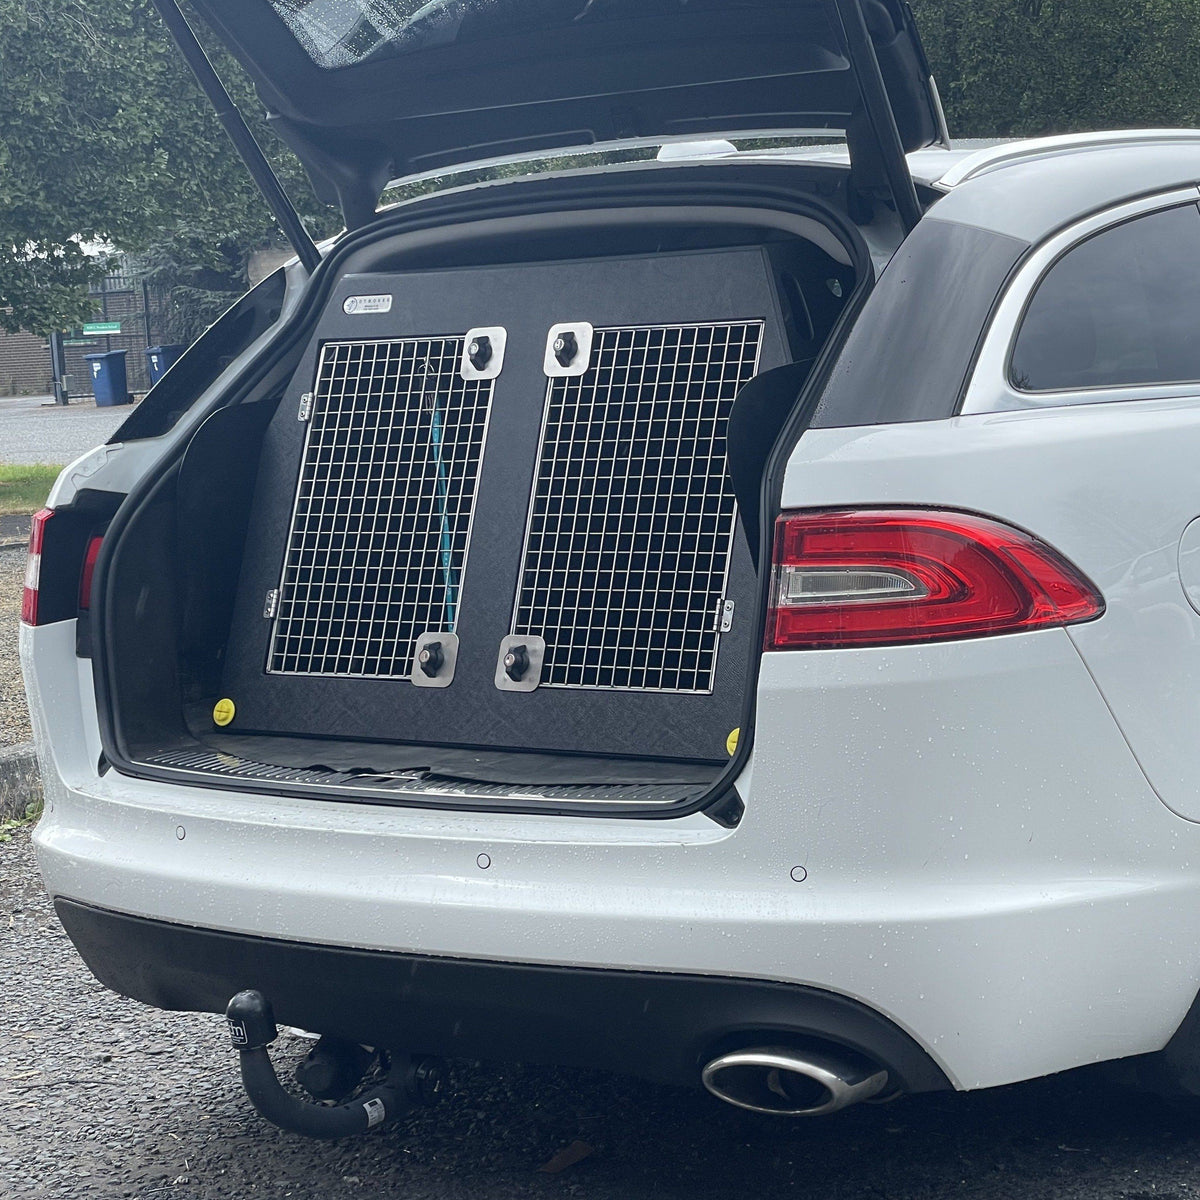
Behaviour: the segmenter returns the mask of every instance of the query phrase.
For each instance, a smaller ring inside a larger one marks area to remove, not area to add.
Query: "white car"
[[[759,1112],[820,1113],[886,1094],[991,1087],[1101,1061],[1126,1060],[1163,1087],[1196,1088],[1200,926],[1200,132],[1139,130],[952,151],[910,13],[899,1],[447,0],[421,8],[372,0],[195,0],[247,68],[322,195],[341,199],[349,231],[319,253],[233,114],[226,121],[297,248],[298,260],[247,295],[176,364],[109,444],[67,468],[34,526],[21,646],[47,801],[36,836],[40,866],[64,927],[98,979],[159,1008],[228,1012],[251,1100],[280,1125],[326,1136],[370,1128],[437,1087],[436,1055],[597,1066],[695,1086]],[[640,161],[497,176],[375,211],[389,180],[596,147],[654,147]],[[324,1035],[300,1075],[315,1104],[279,1090],[267,1053],[277,1020]],[[159,4],[210,96],[221,90],[171,0]],[[362,1092],[366,1046],[386,1052],[387,1081]],[[790,148],[735,150],[750,135],[792,139]]]

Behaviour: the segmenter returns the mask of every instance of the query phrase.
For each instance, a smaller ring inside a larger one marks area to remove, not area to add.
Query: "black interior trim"
[[[770,370],[758,376],[743,388],[737,397],[729,419],[727,457],[741,522],[756,566],[759,562],[761,520],[759,490],[771,452],[794,409],[812,369],[814,360],[807,359]]]
[[[281,268],[268,276],[225,311],[182,355],[151,389],[109,440],[110,445],[159,436],[169,432],[194,403],[196,396],[211,384],[230,363],[278,320],[284,300],[286,287],[285,271]]]
[[[837,237],[851,256],[857,283],[819,354],[803,395],[773,450],[760,489],[761,512],[778,512],[784,464],[810,419],[833,364],[875,283],[869,250],[859,231],[843,214],[820,199],[820,191],[844,186],[845,174],[801,164],[738,163],[736,172],[721,163],[663,169],[660,165],[513,181],[502,185],[437,194],[387,211],[368,227],[342,239],[317,270],[293,317],[226,393],[195,419],[219,408],[264,398],[298,357],[349,259],[357,270],[371,270],[371,247],[411,232],[467,228],[481,220],[505,220],[533,228],[551,223],[554,211],[574,212],[599,208],[689,207],[722,206],[748,210],[754,222],[763,222],[770,210],[817,219]],[[95,655],[95,679],[101,737],[110,761],[118,771],[134,777],[179,784],[179,774],[135,761],[107,648],[119,598],[112,593],[110,568],[134,519],[172,479],[160,474],[141,479],[115,518],[97,564],[96,617],[105,633]],[[740,740],[727,768],[708,795],[692,805],[655,811],[604,813],[642,819],[676,818],[727,805],[733,782],[748,764],[753,745],[758,660],[747,686]],[[761,572],[756,644],[761,644],[765,629],[769,573]],[[159,469],[168,475],[178,463],[185,446],[174,446]],[[771,522],[763,522],[759,561],[769,561]],[[528,811],[519,805],[489,805],[487,811]],[[584,808],[571,808],[570,815],[592,815]]]

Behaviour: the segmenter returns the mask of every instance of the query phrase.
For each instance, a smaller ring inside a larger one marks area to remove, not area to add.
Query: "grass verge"
[[[46,464],[27,465],[0,465],[0,515],[16,513],[31,513],[42,507],[56,478],[62,470],[61,466]]]
[[[30,803],[22,816],[6,820],[0,822],[0,844],[11,841],[14,833],[25,826],[33,823],[40,817],[44,803],[40,799]]]

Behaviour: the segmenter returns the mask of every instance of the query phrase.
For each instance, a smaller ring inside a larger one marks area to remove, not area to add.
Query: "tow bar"
[[[283,1129],[309,1137],[333,1139],[364,1133],[383,1126],[417,1105],[432,1103],[443,1085],[444,1073],[440,1059],[389,1053],[387,1074],[384,1082],[341,1104],[305,1102],[282,1088],[266,1048],[279,1037],[270,1003],[259,991],[249,990],[236,994],[228,1004],[226,1014],[232,1045],[238,1051],[243,1085],[251,1104],[261,1116]],[[375,1058],[360,1047],[323,1038],[296,1074],[304,1087],[317,1097],[333,1100],[350,1093]]]

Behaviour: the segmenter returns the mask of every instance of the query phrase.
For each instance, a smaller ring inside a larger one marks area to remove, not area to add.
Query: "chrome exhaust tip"
[[[858,1054],[834,1049],[797,1049],[770,1047],[732,1051],[713,1060],[703,1068],[702,1081],[709,1092],[736,1107],[762,1114],[794,1116],[818,1116],[830,1114],[882,1094],[890,1083],[887,1071]]]

